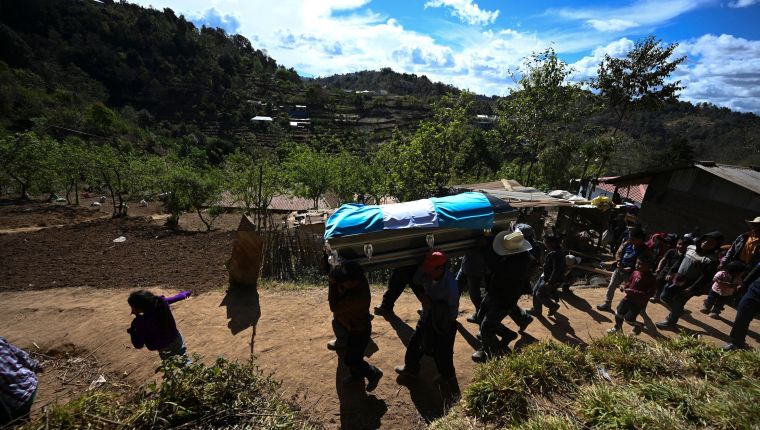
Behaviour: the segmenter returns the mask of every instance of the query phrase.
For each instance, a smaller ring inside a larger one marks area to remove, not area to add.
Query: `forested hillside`
[[[421,76],[397,73],[388,68],[305,80],[238,35],[229,35],[220,29],[198,27],[169,9],[160,11],[126,3],[65,0],[0,1],[0,186],[15,193],[69,191],[89,182],[100,182],[116,197],[193,185],[197,193],[176,204],[184,208],[201,205],[219,188],[251,191],[252,169],[273,173],[271,192],[286,191],[314,199],[330,190],[344,201],[392,196],[408,199],[443,192],[448,185],[507,176],[541,188],[568,187],[571,178],[625,173],[645,168],[697,159],[744,164],[760,164],[760,118],[726,109],[677,101],[675,87],[648,82],[632,82],[624,74],[610,75],[591,92],[587,87],[566,83],[570,70],[550,48],[524,60],[517,88],[504,98],[478,96]],[[652,37],[637,43],[637,51],[669,53],[673,49]],[[674,62],[643,66],[666,78],[678,63]],[[237,184],[219,182],[225,172],[245,179]],[[622,99],[611,90],[627,84],[629,91]],[[182,178],[193,173],[201,175],[188,182]],[[609,72],[615,59],[605,59]]]

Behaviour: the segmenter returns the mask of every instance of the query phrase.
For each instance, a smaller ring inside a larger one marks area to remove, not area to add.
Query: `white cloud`
[[[592,51],[591,55],[586,56],[570,65],[575,71],[572,79],[577,81],[588,80],[596,76],[598,67],[605,55],[608,55],[615,58],[620,58],[625,56],[634,46],[634,42],[627,38],[621,38],[606,45],[598,47]]]
[[[590,26],[599,31],[608,32],[613,32],[620,31],[639,26],[639,24],[635,22],[627,20],[613,18],[613,19],[602,20],[594,19],[590,19],[585,22],[590,25]]]
[[[729,7],[734,8],[741,8],[751,6],[760,2],[760,0],[735,0],[737,1],[733,1],[729,2]]]
[[[682,98],[694,102],[707,102],[741,111],[751,111],[760,114],[760,40],[749,40],[725,34],[718,36],[708,34],[681,44],[676,51],[676,55],[687,55],[688,59],[675,74],[686,88],[682,93]]]
[[[599,31],[606,32],[613,32],[626,30],[639,27],[656,26],[664,23],[680,15],[710,3],[713,0],[637,0],[628,5],[615,8],[608,7],[575,9],[571,8],[551,9],[546,14],[555,15],[569,20],[580,21]],[[742,1],[757,1],[755,0],[738,0]]]
[[[681,92],[680,99],[696,103],[706,102],[736,110],[760,113],[760,41],[753,41],[724,34],[717,36],[708,34],[695,39],[682,42],[673,53],[673,57],[687,56],[687,60],[673,73],[672,80],[679,80],[684,88]],[[596,76],[598,66],[605,54],[615,57],[622,57],[634,47],[634,42],[626,38],[622,38],[605,46],[595,49],[591,55],[582,58],[571,65],[577,72],[574,76],[574,80],[588,80]]]
[[[453,44],[407,28],[391,17],[380,15],[368,9],[366,0],[319,1],[305,0],[280,0],[263,9],[247,1],[233,0],[216,0],[211,2],[217,16],[235,16],[239,21],[239,33],[254,41],[255,48],[265,49],[278,63],[315,76],[321,76],[390,67],[399,72],[426,74],[431,80],[444,82],[485,95],[505,95],[515,86],[508,72],[520,65],[524,57],[552,45],[559,54],[591,52],[572,64],[576,71],[573,79],[582,80],[594,77],[598,66],[605,54],[615,57],[624,56],[634,45],[633,39],[625,38],[611,39],[610,33],[588,30],[534,33],[511,29],[488,29],[452,22],[446,33],[455,35]],[[690,57],[674,74],[686,87],[682,94],[683,99],[698,102],[705,101],[738,110],[760,112],[760,41],[747,40],[728,35],[707,35],[681,43],[676,54]],[[209,1],[202,0],[176,0],[141,0],[145,5],[148,1],[158,7],[171,7],[178,13],[196,17],[209,9]],[[642,18],[631,16],[629,20],[639,22]]]
[[[499,10],[491,11],[483,10],[475,3],[471,0],[428,0],[424,6],[425,8],[448,7],[452,9],[452,15],[456,16],[463,22],[473,25],[486,25],[495,21],[499,14]]]

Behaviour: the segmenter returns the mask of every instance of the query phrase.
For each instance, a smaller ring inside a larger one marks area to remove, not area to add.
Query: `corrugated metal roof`
[[[313,209],[313,200],[283,194],[274,196],[269,206],[268,210],[283,211],[304,211]],[[229,192],[224,192],[220,200],[220,206],[230,208],[243,208],[243,204],[236,201]],[[330,205],[323,196],[318,202],[318,210],[334,209],[335,205]]]
[[[760,194],[760,172],[754,168],[721,164],[713,162],[701,161],[691,165],[681,166],[666,167],[610,178],[601,178],[600,182],[611,184],[615,184],[621,187],[630,185],[641,184],[648,184],[652,177],[662,173],[680,170],[689,169],[695,167],[742,187],[754,192]]]
[[[525,187],[513,180],[501,180],[489,182],[472,184],[453,185],[452,188],[462,190],[484,192],[506,201],[516,207],[561,206],[573,205],[569,201],[552,197],[545,193],[533,187]]]
[[[752,168],[746,167],[735,166],[713,163],[706,163],[704,164],[696,163],[695,166],[707,172],[759,194],[760,194],[760,172]]]

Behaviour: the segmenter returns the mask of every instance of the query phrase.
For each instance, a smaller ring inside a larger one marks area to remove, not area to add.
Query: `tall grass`
[[[24,425],[24,429],[54,428],[61,429],[100,428],[135,429],[190,428],[227,428],[231,427],[265,429],[310,429],[315,427],[299,414],[296,408],[280,396],[278,383],[258,370],[253,362],[242,363],[232,362],[219,358],[212,366],[205,366],[197,356],[194,364],[185,364],[177,360],[166,362],[159,369],[163,374],[163,382],[159,385],[153,383],[141,388],[138,393],[129,398],[122,398],[115,393],[99,391],[89,393],[64,405],[53,406],[36,421]]]
[[[696,338],[683,335],[675,339],[649,343],[631,337],[615,334],[597,340],[584,349],[548,342],[533,344],[514,354],[491,361],[478,367],[472,382],[464,391],[462,402],[448,415],[432,424],[431,428],[451,430],[482,428],[503,428],[546,430],[557,429],[692,429],[699,428],[722,429],[760,429],[760,351],[725,352]]]

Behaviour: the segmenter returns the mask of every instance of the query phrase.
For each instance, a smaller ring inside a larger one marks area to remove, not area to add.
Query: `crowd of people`
[[[374,315],[392,315],[395,303],[405,288],[410,287],[420,303],[419,319],[407,346],[403,364],[394,369],[401,378],[414,378],[419,374],[421,357],[428,355],[434,359],[442,389],[459,393],[453,357],[460,297],[467,290],[476,311],[465,319],[478,326],[479,347],[471,356],[478,363],[509,352],[511,344],[519,335],[502,323],[509,316],[521,332],[546,308],[548,317],[559,311],[558,296],[572,281],[572,269],[579,259],[564,250],[559,236],[547,235],[540,243],[529,224],[517,224],[513,229],[482,237],[476,246],[464,255],[456,275],[451,270],[451,263],[443,250],[430,250],[421,265],[393,269],[382,302],[374,308]],[[648,235],[635,223],[621,232],[615,255],[615,266],[603,302],[597,305],[597,310],[615,313],[615,323],[609,332],[620,332],[625,322],[636,335],[646,328],[638,319],[652,302],[669,308],[667,319],[655,324],[658,329],[675,329],[687,302],[696,296],[705,296],[701,312],[717,319],[727,304],[736,303],[737,311],[725,350],[747,348],[745,341],[750,324],[760,310],[760,216],[748,221],[749,230],[727,245],[721,233],[675,235],[663,233]],[[365,391],[374,391],[383,375],[382,371],[365,360],[364,353],[370,341],[372,322],[370,285],[359,263],[347,262],[329,270],[328,303],[333,314],[332,325],[336,338],[327,344],[329,349],[340,351],[349,373],[343,383],[366,382]],[[167,298],[141,289],[130,294],[127,300],[134,318],[127,331],[134,347],[157,351],[163,361],[178,356],[187,363],[186,346],[173,318],[170,305],[192,295],[188,290]],[[41,364],[0,336],[0,426],[28,415],[37,390],[37,372],[43,371]],[[518,307],[518,300],[525,293],[532,295],[532,308],[525,310]],[[625,294],[613,312],[612,304],[617,289]]]
[[[546,309],[550,318],[559,311],[559,296],[572,282],[573,267],[581,260],[563,249],[561,238],[549,234],[539,243],[532,227],[526,224],[517,224],[514,229],[481,238],[476,246],[464,255],[456,275],[450,270],[451,265],[444,251],[431,250],[420,265],[393,269],[382,302],[374,308],[375,315],[393,315],[395,302],[406,287],[410,287],[420,303],[419,319],[407,347],[403,364],[394,369],[402,378],[415,378],[420,370],[420,359],[426,354],[433,357],[442,387],[458,390],[453,362],[453,351],[460,296],[467,290],[476,312],[466,318],[468,322],[478,325],[479,348],[471,355],[477,363],[510,352],[510,345],[519,335],[502,323],[509,316],[521,332]],[[614,267],[603,302],[596,306],[598,310],[614,313],[615,323],[607,332],[622,332],[624,323],[631,326],[632,333],[636,335],[646,329],[676,330],[687,302],[696,296],[705,296],[701,312],[717,319],[727,303],[736,303],[737,313],[725,350],[747,348],[745,340],[750,324],[760,309],[760,217],[746,221],[750,229],[731,244],[725,244],[721,232],[679,235],[663,233],[648,234],[633,221],[622,231],[615,249]],[[361,267],[355,263],[346,263],[333,269],[329,276],[330,302],[336,339],[327,344],[329,349],[342,350],[351,375],[343,382],[349,383],[366,379],[368,392],[376,387],[383,372],[364,361],[362,351],[369,341],[371,320],[369,286]],[[664,306],[670,311],[665,319],[648,329],[641,320],[651,302]],[[521,309],[517,301],[526,293],[532,295],[532,309]],[[624,294],[613,310],[613,302],[618,289]]]

